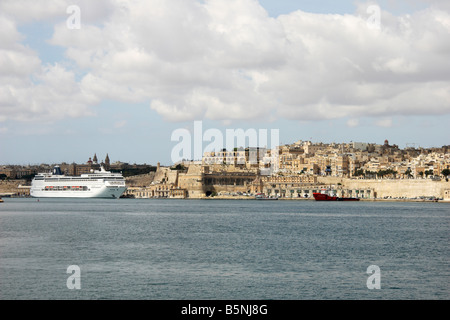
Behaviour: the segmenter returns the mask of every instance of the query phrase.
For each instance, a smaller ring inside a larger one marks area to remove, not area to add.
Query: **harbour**
[[[414,300],[402,309],[418,315],[420,300],[450,300],[450,145],[448,139],[450,88],[450,8],[445,1],[364,1],[276,1],[272,0],[154,1],[50,1],[34,6],[25,1],[1,0],[0,23],[5,31],[0,44],[0,237],[0,296],[17,314],[17,300],[146,300],[144,314],[163,318],[260,316],[281,319],[308,314],[298,300]],[[101,308],[102,318],[107,310],[116,316],[121,304],[114,302],[114,308]],[[335,308],[319,308],[312,302],[314,313]],[[345,315],[355,309],[344,303]]]
[[[449,298],[448,240],[449,226],[448,203],[385,202],[367,201],[352,202],[272,201],[153,199],[58,199],[8,198],[0,208],[0,231],[2,247],[0,299],[132,299],[136,300],[179,299],[283,299],[288,300],[321,299],[432,299],[445,300]],[[69,276],[66,271],[70,265],[78,265],[81,271],[81,290],[69,290],[65,284]],[[371,264],[381,268],[381,290],[368,290],[366,283],[369,276],[366,271]]]

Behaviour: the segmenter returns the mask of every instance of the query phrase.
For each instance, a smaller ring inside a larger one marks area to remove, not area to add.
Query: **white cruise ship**
[[[40,173],[35,176],[32,182],[30,194],[33,197],[86,198],[119,198],[126,190],[125,180],[122,174],[105,171],[102,166],[100,170],[96,170],[91,173],[83,174],[79,176],[66,176],[62,174],[59,166],[55,166],[52,173]]]

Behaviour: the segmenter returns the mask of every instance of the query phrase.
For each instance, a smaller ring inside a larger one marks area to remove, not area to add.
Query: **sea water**
[[[0,299],[86,299],[181,300],[252,299],[290,300],[427,299],[446,300],[450,298],[450,266],[449,261],[450,203],[388,202],[325,202],[303,201],[111,199],[61,199],[5,198],[0,207]],[[378,288],[370,288],[374,274],[367,270],[371,265],[379,268],[376,280]]]

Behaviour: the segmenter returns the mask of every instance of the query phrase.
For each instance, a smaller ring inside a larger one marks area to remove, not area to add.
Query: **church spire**
[[[108,170],[110,166],[110,161],[108,153],[105,158],[105,166]]]

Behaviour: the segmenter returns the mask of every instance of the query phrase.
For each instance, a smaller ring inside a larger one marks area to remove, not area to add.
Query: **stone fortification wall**
[[[317,183],[320,184],[328,185],[333,184],[331,185],[336,185],[339,183],[343,183],[344,178],[336,177],[330,177],[322,176],[318,176],[317,179]]]
[[[396,180],[382,179],[354,179],[334,177],[317,177],[317,185],[324,186],[334,186],[334,188],[338,188],[354,190],[373,190],[377,199],[382,199],[386,197],[396,198],[400,198],[404,197],[408,198],[425,197],[448,198],[448,194],[450,189],[450,182],[442,181],[434,181],[430,179],[400,179]],[[149,174],[127,178],[127,186],[148,186],[153,183],[171,183],[187,191],[188,198],[200,198],[205,197],[205,193],[209,191],[222,192],[246,192],[250,188],[250,184],[242,185],[230,185],[226,184],[220,185],[212,185],[204,186],[202,183],[202,170],[201,165],[190,165],[187,172],[178,172],[164,168]],[[10,192],[16,191],[19,184],[17,181],[10,181],[6,189],[4,185],[0,184],[0,190],[11,190]]]
[[[200,198],[205,196],[205,192],[201,181],[202,178],[201,165],[190,165],[186,173],[179,173],[178,178],[178,186],[183,189],[187,189],[187,196],[190,198]]]
[[[129,187],[142,187],[150,185],[154,180],[155,176],[155,172],[149,172],[151,173],[127,177],[126,180],[126,185]]]
[[[368,180],[346,179],[342,179],[341,183],[343,187],[351,189],[373,189],[376,194],[377,198],[391,197],[395,198],[404,197],[408,198],[423,197],[429,197],[444,198],[444,193],[446,189],[450,189],[450,182],[442,181],[435,181],[428,179],[413,179],[391,180],[378,180],[372,179]]]
[[[30,181],[19,179],[15,180],[0,180],[0,196],[12,195],[16,195],[21,194],[25,191],[19,189],[19,186],[25,186],[30,185]]]

